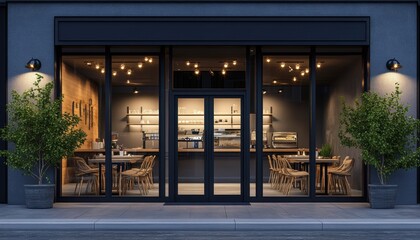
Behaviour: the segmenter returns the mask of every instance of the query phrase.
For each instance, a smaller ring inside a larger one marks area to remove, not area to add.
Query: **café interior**
[[[204,196],[224,199],[228,201],[245,195],[251,199],[302,199],[310,197],[312,188],[315,196],[347,199],[365,196],[365,171],[358,149],[343,147],[339,138],[341,102],[352,103],[365,89],[365,67],[366,61],[363,47],[294,47],[194,46],[174,46],[169,47],[112,47],[108,49],[100,47],[63,47],[60,51],[60,87],[63,98],[62,111],[81,117],[79,126],[87,135],[86,141],[70,156],[61,161],[59,196],[75,199],[99,198],[110,192],[115,199],[154,199],[161,202],[167,199],[197,199]],[[311,137],[315,140],[315,148],[311,147]]]

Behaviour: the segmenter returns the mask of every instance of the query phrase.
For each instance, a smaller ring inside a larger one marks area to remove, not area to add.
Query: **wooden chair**
[[[335,170],[333,170],[329,171],[330,177],[331,175],[329,185],[330,191],[332,191],[339,194],[350,195],[351,193],[351,187],[348,179],[351,175],[351,172],[353,168],[354,164],[354,159],[350,158],[345,158],[347,159],[344,159],[342,164]]]
[[[155,163],[156,155],[152,155],[144,158],[140,168],[136,168],[121,172],[120,176],[119,185],[119,191],[120,195],[125,193],[128,189],[137,184],[140,194],[144,195],[148,195],[148,191],[153,183],[152,176],[153,167]]]
[[[99,193],[99,169],[90,167],[83,158],[76,157],[72,159],[74,159],[76,164],[76,176],[81,180],[76,183],[76,184],[74,192],[76,194],[78,188],[78,195],[80,196],[84,181],[86,180],[86,192],[87,194],[89,187],[92,192],[93,192],[97,194]]]
[[[299,180],[301,190],[307,193],[307,190],[309,173],[305,171],[299,171],[291,168],[290,164],[287,160],[287,159],[281,156],[278,156],[277,159],[278,161],[281,165],[281,172],[283,176],[283,186],[281,189],[282,191],[285,195],[289,195],[294,183],[295,185]]]

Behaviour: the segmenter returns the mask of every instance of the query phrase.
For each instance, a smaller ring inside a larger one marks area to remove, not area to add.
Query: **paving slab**
[[[216,230],[220,231],[273,230],[277,231],[296,230],[327,231],[348,230],[411,230],[420,231],[420,205],[408,205],[398,206],[394,209],[370,209],[368,203],[253,203],[249,205],[165,205],[161,203],[56,203],[52,209],[29,209],[21,205],[0,205],[0,231],[11,230],[88,230],[92,231],[111,230],[125,230],[142,231],[146,230],[209,231]]]

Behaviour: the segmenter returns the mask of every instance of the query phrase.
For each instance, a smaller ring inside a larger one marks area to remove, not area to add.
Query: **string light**
[[[318,67],[316,68],[321,68],[321,63],[319,61],[316,66]]]
[[[117,74],[117,71],[113,71],[112,74],[114,76],[118,75]]]
[[[96,64],[95,67],[96,69],[100,69],[100,65],[98,64]]]
[[[126,84],[130,84],[130,80],[125,81],[128,83]]]
[[[147,62],[150,60],[148,59],[150,58],[146,57],[143,59]]]
[[[190,66],[190,62],[188,61],[186,61],[186,65],[189,66]]]
[[[124,70],[126,66],[124,65],[126,64],[121,64],[120,67],[121,70]]]
[[[131,75],[132,74],[132,70],[130,69],[128,69],[127,72],[128,75]]]
[[[293,77],[293,81],[296,82],[297,80],[297,78],[295,77]]]
[[[199,75],[200,72],[199,69],[195,69],[195,71],[194,71],[196,75]]]
[[[269,59],[268,57],[266,60],[267,63],[270,63],[271,61],[270,57]]]
[[[300,69],[300,64],[296,64],[295,69],[298,70]]]
[[[101,70],[102,75],[103,74],[105,73],[105,69],[103,67]]]
[[[143,63],[141,62],[138,63],[138,68],[142,68],[143,67]]]
[[[304,76],[305,74],[305,72],[303,71],[301,71],[301,76]]]
[[[237,61],[235,60],[231,63],[236,66],[237,65]]]
[[[305,74],[306,72],[308,75],[309,71],[309,68],[306,68],[305,70]]]
[[[194,66],[194,68],[198,68],[199,67],[198,63],[195,63]]]
[[[149,58],[148,62],[151,63],[153,62],[153,58]]]
[[[226,74],[226,70],[224,69],[223,68],[221,72],[223,76],[224,75]]]
[[[226,63],[228,62],[224,63],[224,68],[228,68],[228,63]]]
[[[277,84],[277,80],[273,80],[273,84]]]
[[[286,64],[284,63],[286,62],[281,62],[280,65],[281,68],[284,68]]]

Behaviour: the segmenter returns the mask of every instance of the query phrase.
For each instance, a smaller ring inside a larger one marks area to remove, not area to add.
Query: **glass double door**
[[[175,97],[176,107],[175,111],[176,119],[175,168],[175,200],[180,201],[242,201],[243,197],[243,120],[243,97],[216,97],[212,96],[198,97]]]

